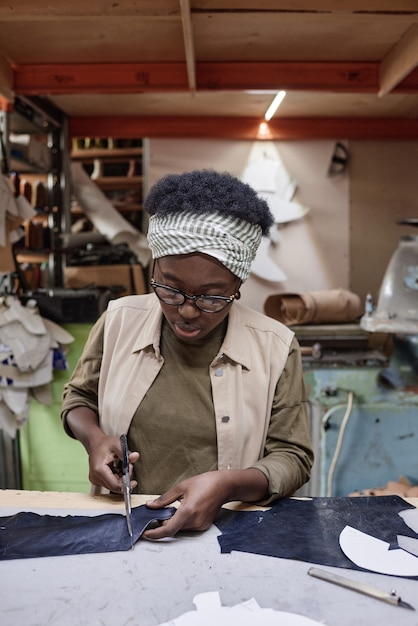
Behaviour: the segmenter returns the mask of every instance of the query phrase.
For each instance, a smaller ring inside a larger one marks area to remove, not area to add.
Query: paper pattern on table
[[[164,622],[158,626],[213,626],[217,626],[313,626],[323,624],[302,615],[260,607],[254,598],[231,607],[222,606],[218,592],[209,592],[196,595],[193,600],[196,610],[188,612],[168,622]]]
[[[418,558],[399,548],[390,550],[390,544],[349,526],[346,526],[340,534],[340,546],[346,556],[357,565],[365,569],[379,573],[397,576],[409,576],[413,577],[418,576]]]

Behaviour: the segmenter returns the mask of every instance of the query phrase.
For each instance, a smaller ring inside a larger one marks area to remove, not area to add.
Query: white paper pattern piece
[[[418,539],[416,539],[406,536],[397,535],[397,540],[399,547],[413,555],[418,556]]]
[[[266,144],[260,154],[260,149],[253,149],[251,160],[242,174],[242,180],[253,188],[268,204],[276,225],[282,224],[302,218],[309,212],[308,208],[301,205],[293,200],[297,187],[296,181],[290,176],[273,144],[271,144],[270,149],[271,154],[268,154],[268,148]],[[261,244],[251,269],[252,274],[264,280],[274,283],[281,283],[287,281],[287,276],[269,255],[270,243],[277,243],[278,238],[270,233],[270,240],[266,238]]]
[[[341,533],[339,538],[340,546],[345,555],[354,563],[359,566],[370,571],[397,576],[418,576],[418,558],[401,549],[397,549],[389,550],[390,544],[349,526],[346,526]]]
[[[303,218],[309,213],[310,208],[302,205],[295,201],[290,201],[275,195],[264,193],[260,193],[259,195],[266,200],[273,215],[276,224],[283,224]]]
[[[222,606],[218,592],[209,592],[196,595],[193,600],[196,610],[190,611],[175,619],[158,626],[215,626],[261,626],[313,626],[321,624],[323,626],[323,622],[318,622],[304,616],[297,614],[261,608],[254,598],[231,607]]]
[[[251,266],[251,273],[265,280],[276,283],[279,282],[283,282],[287,280],[287,276],[275,262],[269,257],[270,240],[266,238],[262,238],[260,245],[253,262]]]
[[[263,191],[273,193],[275,193],[277,189],[276,179],[282,166],[279,160],[274,160],[269,158],[265,158],[249,164],[244,172],[243,181],[251,185],[258,191]],[[285,171],[286,177],[286,185],[287,187],[289,177]]]
[[[399,516],[402,518],[406,525],[410,528],[416,533],[418,534],[418,509],[408,509],[403,511],[399,512]]]

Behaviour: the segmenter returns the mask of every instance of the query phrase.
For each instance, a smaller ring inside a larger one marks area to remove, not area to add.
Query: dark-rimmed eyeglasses
[[[186,300],[191,300],[199,310],[208,313],[218,313],[224,309],[237,298],[238,292],[228,297],[227,296],[209,295],[190,295],[176,288],[173,288],[157,282],[153,278],[149,281],[158,299],[168,305],[176,306],[180,306],[186,302]]]

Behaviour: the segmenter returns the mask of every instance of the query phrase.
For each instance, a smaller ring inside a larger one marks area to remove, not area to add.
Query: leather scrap
[[[215,524],[222,533],[218,538],[222,553],[237,551],[301,561],[329,566],[365,571],[347,558],[340,548],[339,537],[342,531],[347,525],[389,543],[392,549],[398,548],[397,535],[418,538],[399,515],[400,511],[416,508],[398,496],[383,496],[378,498],[370,497],[344,498],[318,497],[307,500],[287,498],[276,501],[268,511],[234,511],[222,508],[215,520]]]
[[[302,293],[284,293],[271,295],[265,300],[264,309],[266,314],[288,326],[312,324],[331,324],[357,322],[362,313],[360,297],[356,294],[343,288],[327,290],[321,290]]]
[[[123,551],[131,549],[131,538],[127,530],[125,515],[112,513],[95,516],[65,516],[43,515],[30,512],[20,512],[12,516],[0,518],[0,560],[6,560],[55,556]],[[133,543],[137,541],[145,530],[151,523],[170,519],[176,511],[174,507],[152,510],[144,505],[133,508],[131,518],[133,534]]]

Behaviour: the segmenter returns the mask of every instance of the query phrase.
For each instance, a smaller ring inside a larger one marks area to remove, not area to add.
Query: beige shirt
[[[309,478],[313,457],[309,435],[306,401],[299,348],[293,333],[280,323],[235,302],[229,313],[227,330],[219,351],[208,365],[216,430],[217,464],[219,469],[257,467],[267,476],[272,498],[291,494]],[[115,436],[127,432],[137,410],[157,376],[164,376],[164,360],[160,350],[162,312],[154,293],[143,296],[130,296],[111,301],[107,312],[96,324],[70,381],[65,387],[63,401],[63,416],[71,408],[82,405],[88,406],[98,413],[103,431]]]

